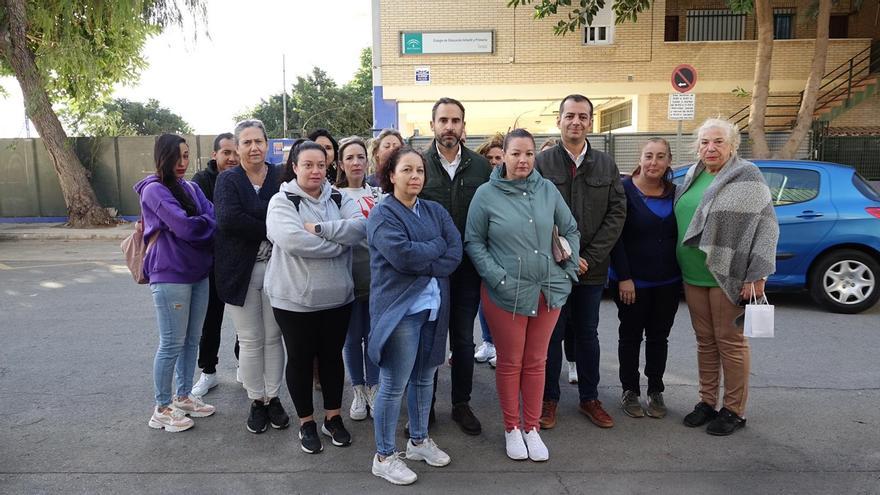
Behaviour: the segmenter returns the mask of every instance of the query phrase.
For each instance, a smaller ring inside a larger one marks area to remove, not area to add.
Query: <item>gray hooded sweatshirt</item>
[[[343,193],[339,208],[330,193],[335,190],[326,181],[322,186],[321,195],[317,199],[304,192],[294,180],[281,185],[280,191],[269,202],[267,217],[267,238],[274,244],[265,277],[264,286],[272,307],[294,312],[311,312],[343,306],[354,299],[352,273],[352,247],[362,242],[366,234],[365,219],[355,201]],[[322,230],[320,235],[309,233],[304,226],[305,222],[319,224]],[[301,198],[298,209],[285,193],[290,193]]]

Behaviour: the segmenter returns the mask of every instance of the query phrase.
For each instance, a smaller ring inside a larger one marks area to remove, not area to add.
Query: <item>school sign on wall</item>
[[[401,32],[401,54],[406,55],[439,54],[492,54],[494,49],[493,31],[464,31],[460,32]]]

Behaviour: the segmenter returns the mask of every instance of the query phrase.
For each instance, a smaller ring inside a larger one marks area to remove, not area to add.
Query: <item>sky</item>
[[[182,117],[199,135],[231,131],[235,122],[233,116],[282,91],[282,56],[286,57],[287,81],[288,89],[296,80],[296,76],[309,74],[313,66],[322,67],[339,85],[348,82],[357,69],[361,50],[372,45],[371,1],[365,0],[325,0],[318,2],[306,0],[205,0],[207,7],[207,28],[210,38],[200,35],[196,41],[177,30],[169,31],[146,42],[143,53],[149,65],[141,74],[139,82],[135,86],[117,88],[113,96],[145,102],[152,97]],[[9,94],[0,98],[0,138],[26,137],[24,107],[18,82],[12,78],[0,78],[0,84]],[[31,124],[31,136],[38,135]]]

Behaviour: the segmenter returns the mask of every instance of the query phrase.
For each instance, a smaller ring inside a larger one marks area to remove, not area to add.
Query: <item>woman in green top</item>
[[[684,419],[685,426],[696,427],[708,424],[707,433],[715,435],[729,435],[745,425],[744,414],[747,400],[750,357],[748,342],[736,320],[742,314],[741,301],[763,296],[766,277],[775,272],[775,253],[779,230],[769,191],[761,173],[755,165],[738,157],[736,152],[741,139],[733,123],[718,119],[707,119],[697,131],[695,147],[700,160],[689,169],[682,186],[677,190],[674,209],[678,227],[677,259],[681,268],[687,302],[697,341],[701,400]],[[725,391],[720,411],[716,410],[722,369]]]

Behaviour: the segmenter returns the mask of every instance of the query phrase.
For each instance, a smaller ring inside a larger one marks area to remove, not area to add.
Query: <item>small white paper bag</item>
[[[773,338],[774,334],[775,318],[774,313],[775,309],[773,305],[769,304],[766,294],[759,300],[755,297],[753,289],[751,301],[745,306],[744,333],[745,336],[751,338]]]

